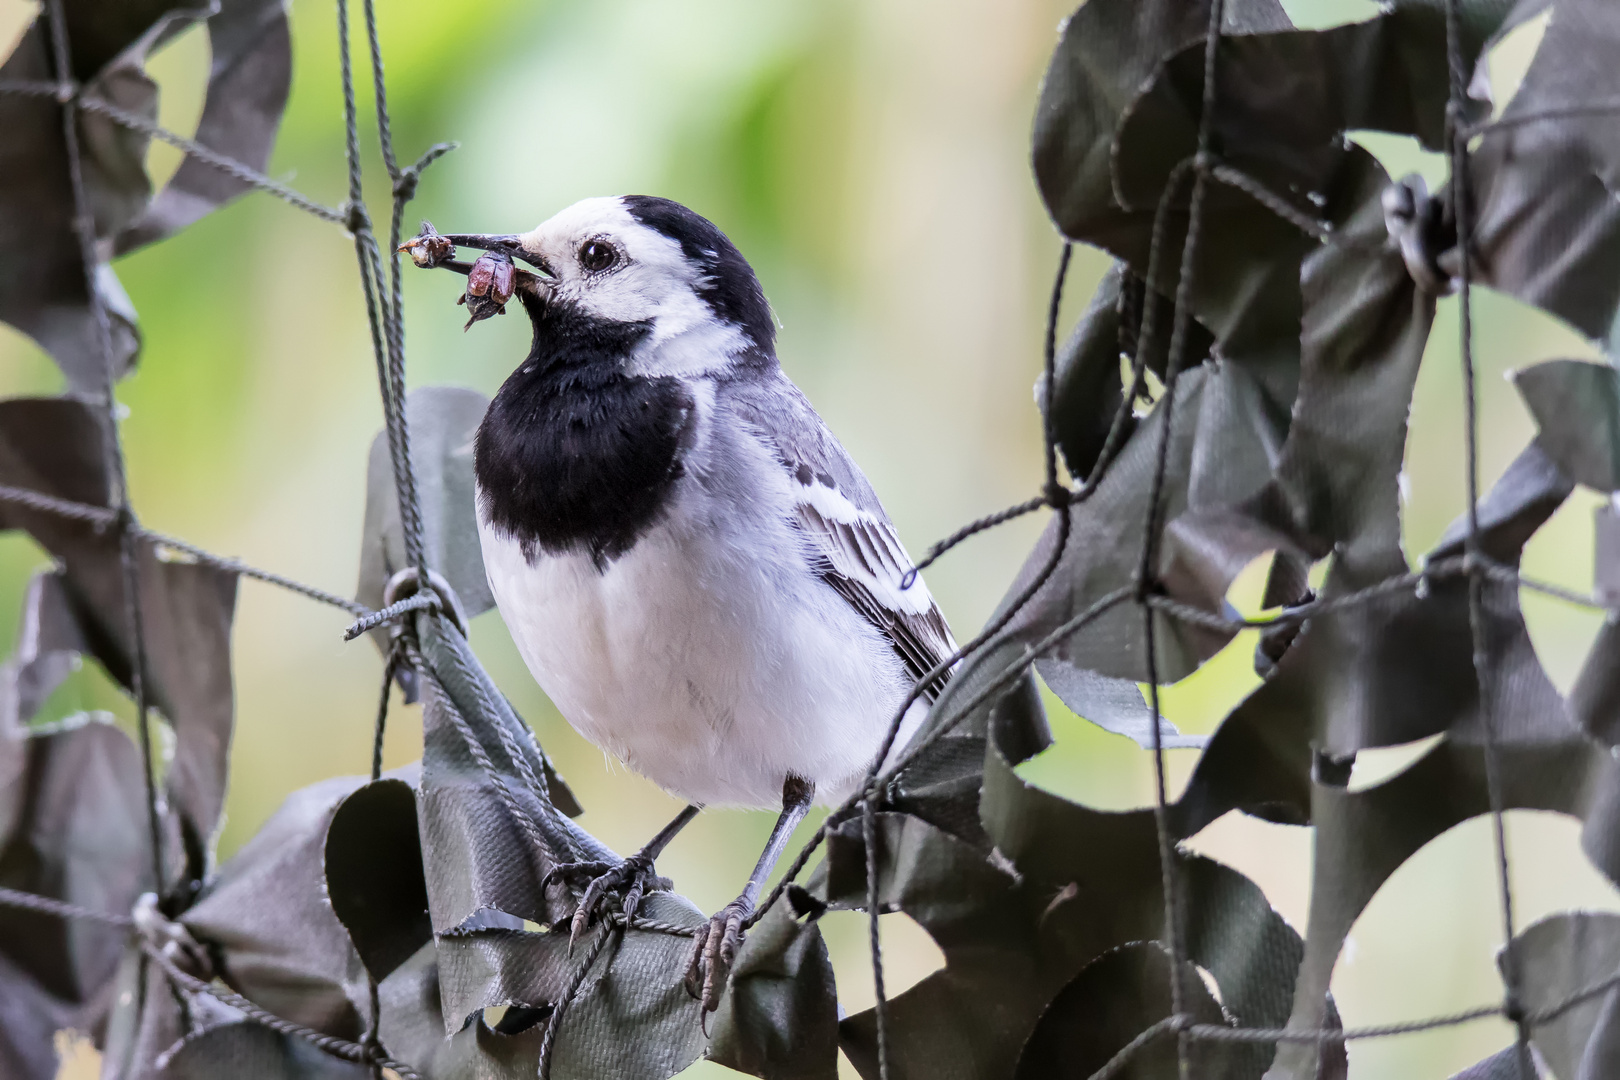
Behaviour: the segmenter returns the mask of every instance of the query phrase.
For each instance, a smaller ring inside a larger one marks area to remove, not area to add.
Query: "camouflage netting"
[[[1414,384],[1440,294],[1462,293],[1469,476],[1475,472],[1468,292],[1483,284],[1550,312],[1607,349],[1620,300],[1620,8],[1610,0],[1396,0],[1372,20],[1315,31],[1294,30],[1275,0],[1090,0],[1065,24],[1035,113],[1033,167],[1064,241],[1099,246],[1118,260],[1042,380],[1049,467],[1037,500],[1052,519],[995,618],[971,643],[902,761],[829,818],[752,926],[719,1011],[705,1027],[681,980],[700,911],[675,893],[653,893],[635,918],[611,917],[571,952],[564,932],[574,897],[546,873],[561,861],[618,858],[572,822],[580,807],[466,644],[460,621],[491,606],[477,551],[465,441],[486,403],[468,390],[406,389],[397,258],[386,264],[362,201],[351,92],[348,202],[330,209],[263,177],[291,76],[282,0],[221,0],[212,12],[156,1],[52,0],[0,72],[0,312],[61,364],[67,395],[0,402],[0,525],[25,531],[56,559],[28,587],[17,649],[0,670],[0,1069],[21,1080],[53,1077],[58,1029],[88,1032],[112,1077],[242,1077],[668,1077],[702,1056],[761,1077],[833,1078],[840,1047],[865,1077],[1345,1077],[1347,1041],[1506,1015],[1520,1038],[1461,1077],[1578,1080],[1620,1074],[1620,917],[1569,912],[1524,928],[1503,945],[1501,997],[1469,1013],[1356,1032],[1341,1028],[1328,983],[1350,928],[1392,873],[1441,832],[1482,814],[1500,826],[1503,811],[1529,807],[1578,817],[1590,862],[1620,884],[1620,631],[1607,622],[1569,696],[1555,690],[1531,646],[1519,605],[1521,549],[1576,488],[1620,488],[1620,373],[1606,365],[1564,359],[1521,370],[1516,385],[1542,431],[1464,517],[1413,568],[1402,548],[1398,481]],[[254,186],[352,232],[389,425],[372,450],[360,600],[346,600],[145,530],[129,507],[111,391],[140,351],[137,320],[107,260],[165,237]],[[388,676],[425,704],[421,764],[299,790],[232,860],[213,865],[233,719],[229,639],[239,576],[280,584],[348,610],[385,650]],[[1013,769],[1049,742],[1032,669],[1080,715],[1142,743],[1159,763],[1156,806],[1123,814],[1094,811],[1029,785]],[[890,1001],[841,1020],[817,918],[830,907],[907,912],[938,941],[946,966]],[[1314,832],[1311,907],[1302,937],[1240,872],[1178,845],[1232,809]],[[1255,624],[1262,684],[1219,724],[1180,797],[1167,798],[1162,750],[1189,742],[1158,716],[1158,686],[1185,677]],[[146,54],[200,18],[212,43],[213,71],[195,140],[159,130]],[[35,714],[81,656],[95,661],[135,699],[139,740],[104,722],[38,725]],[[1481,56],[1514,27],[1548,13],[1547,28],[1523,83],[1499,113],[1470,93]],[[1409,135],[1453,164],[1443,191],[1392,178],[1346,132]],[[1359,791],[1346,783],[1357,752],[1437,737],[1400,773]],[[1224,598],[1239,570],[1269,554],[1266,618],[1240,619]],[[378,126],[394,191],[390,249],[420,173],[445,147],[401,168]],[[154,196],[143,166],[153,136],[188,152],[180,172]],[[172,754],[156,763],[150,711],[173,731]],[[346,5],[338,5],[345,85],[352,88]],[[1599,548],[1617,552],[1612,515],[1599,517]]]

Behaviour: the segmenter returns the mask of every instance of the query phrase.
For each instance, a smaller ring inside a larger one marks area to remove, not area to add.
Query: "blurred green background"
[[[524,231],[581,196],[637,192],[673,196],[718,222],[754,262],[780,319],[782,361],[869,474],[914,553],[968,519],[1027,497],[1039,488],[1039,429],[1032,395],[1047,288],[1060,249],[1028,174],[1026,141],[1040,76],[1068,5],[1053,0],[569,0],[467,4],[380,0],[397,145],[408,160],[433,141],[459,139],[462,148],[428,172],[412,211],[448,231]],[[140,313],[145,346],[139,369],[120,388],[135,503],[150,526],[343,593],[356,581],[367,447],[381,421],[352,248],[341,231],[254,195],[116,266]],[[235,634],[237,731],[221,857],[229,857],[294,787],[366,769],[380,660],[369,642],[342,643],[343,615],[250,581],[242,584]],[[1333,988],[1348,1026],[1432,1015],[1497,999],[1493,954],[1500,939],[1487,821],[1473,821],[1434,842],[1396,875],[1364,915],[1340,961]],[[587,809],[582,823],[619,851],[633,850],[675,811],[675,802],[577,737],[533,685],[495,612],[474,621],[476,650],[559,764]],[[1419,382],[1405,476],[1406,537],[1414,560],[1462,508],[1461,408],[1454,301],[1445,301]],[[331,205],[343,198],[341,123],[331,0],[302,0],[293,11],[296,81],[271,172]],[[1595,348],[1549,318],[1498,296],[1478,299],[1483,481],[1492,481],[1531,436],[1531,423],[1503,373],[1552,356],[1595,357]],[[492,320],[463,335],[453,278],[406,272],[406,317],[411,383],[459,383],[491,394],[527,348],[524,319]],[[1049,698],[1058,744],[1022,768],[1028,777],[1096,808],[1133,809],[1151,800],[1150,757],[1126,740],[1098,731]],[[1620,898],[1580,855],[1575,821],[1515,812],[1508,828],[1520,925],[1571,906],[1620,909]],[[715,811],[684,832],[659,864],[697,904],[712,911],[736,894],[770,825],[770,815]],[[1309,897],[1310,833],[1229,815],[1190,844],[1251,874],[1295,927],[1303,928]],[[970,541],[929,572],[929,583],[962,638],[989,614],[1041,524],[1031,517]],[[1354,1076],[1444,1077],[1509,1042],[1507,1025],[1489,1022],[1350,1047]],[[1166,695],[1168,713],[1185,729],[1206,733],[1255,684],[1248,635]],[[1593,495],[1581,492],[1529,546],[1528,572],[1579,590],[1591,588]],[[1598,626],[1598,616],[1532,595],[1525,602],[1533,639],[1555,681],[1567,689]],[[208,61],[206,39],[191,32],[155,59],[164,124],[185,132],[196,122]],[[835,913],[824,922],[846,1010],[872,1002],[860,917]],[[58,374],[31,341],[0,325],[0,393],[56,393]],[[903,914],[884,917],[891,994],[939,966],[939,951]],[[0,644],[9,647],[24,583],[45,557],[24,537],[0,535]],[[97,671],[83,670],[51,701],[46,718],[103,708],[128,721],[128,706]],[[1527,64],[1539,27],[1532,23],[1489,58],[1500,102]],[[1420,170],[1437,184],[1445,167],[1403,139],[1366,137],[1394,174]],[[390,768],[420,756],[418,710],[395,707],[385,750]],[[1369,15],[1368,0],[1284,0],[1302,26]],[[1368,784],[1400,768],[1428,744],[1364,754],[1353,783]],[[1065,329],[1107,264],[1083,249],[1071,274]],[[0,50],[38,10],[23,0],[0,0]],[[63,1075],[94,1076],[94,1052],[74,1044]],[[1234,601],[1252,606],[1262,574],[1257,566],[1234,587]],[[179,155],[158,144],[150,162],[161,179]],[[1173,781],[1184,782],[1193,753],[1174,751]]]

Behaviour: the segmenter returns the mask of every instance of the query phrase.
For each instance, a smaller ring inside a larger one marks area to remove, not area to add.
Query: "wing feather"
[[[724,403],[773,447],[794,493],[795,524],[811,542],[817,572],[841,597],[888,638],[913,679],[922,677],[957,649],[947,623],[919,575],[906,590],[900,586],[913,565],[893,525],[860,470],[793,384],[780,374],[774,379],[749,380],[723,390]],[[938,683],[927,698],[937,695]]]

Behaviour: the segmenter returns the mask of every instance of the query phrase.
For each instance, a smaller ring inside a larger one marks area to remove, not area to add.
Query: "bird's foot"
[[[574,887],[575,883],[584,882],[583,889],[570,923],[570,945],[577,941],[592,922],[605,912],[611,899],[617,897],[621,913],[628,919],[633,919],[647,891],[671,888],[670,880],[657,876],[652,858],[644,853],[637,853],[616,864],[596,861],[565,863],[554,866],[541,883],[542,895],[554,879],[562,880]]]
[[[704,1016],[716,1010],[737,953],[744,937],[744,923],[754,914],[755,902],[748,892],[715,913],[708,922],[697,929],[688,963],[685,986],[691,996],[701,1001]]]

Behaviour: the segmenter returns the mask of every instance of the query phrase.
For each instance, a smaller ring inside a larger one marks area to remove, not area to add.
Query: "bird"
[[[524,234],[438,234],[430,224],[402,247],[419,264],[467,273],[468,327],[517,298],[533,324],[530,350],[495,394],[477,431],[474,451],[479,535],[490,592],[529,670],[564,718],[584,737],[687,804],[678,816],[622,865],[579,864],[589,878],[572,916],[576,936],[613,893],[629,915],[648,889],[660,887],[653,860],[702,807],[774,809],[779,818],[741,894],[697,930],[686,985],[712,1012],[764,883],[812,803],[839,804],[862,786],[912,685],[948,662],[956,648],[951,632],[867,478],[778,362],[775,319],[753,267],[717,225],[676,201],[654,196],[585,198]],[[937,684],[905,709],[890,761],[924,719]],[[452,258],[459,246],[484,251],[471,265]]]

